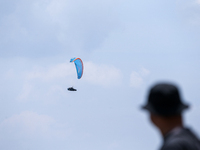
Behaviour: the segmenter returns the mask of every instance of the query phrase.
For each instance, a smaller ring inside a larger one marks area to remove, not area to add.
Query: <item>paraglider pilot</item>
[[[77,91],[77,89],[72,88],[74,87],[69,87],[68,90],[71,91]]]

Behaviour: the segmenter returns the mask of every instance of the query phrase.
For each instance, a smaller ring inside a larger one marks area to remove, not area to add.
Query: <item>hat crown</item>
[[[173,107],[177,107],[180,103],[180,98],[179,93],[176,87],[168,84],[161,84],[159,85],[158,85],[151,89],[149,96],[149,104],[150,102],[153,106],[154,104],[155,110],[156,108],[159,109],[169,109]]]
[[[159,83],[161,84],[157,84],[151,88],[148,96],[148,100],[147,105],[142,108],[144,108],[149,110],[150,112],[155,113],[161,115],[172,115],[180,113],[183,109],[184,108],[189,107],[181,102],[181,100],[178,88],[175,85],[167,83]]]

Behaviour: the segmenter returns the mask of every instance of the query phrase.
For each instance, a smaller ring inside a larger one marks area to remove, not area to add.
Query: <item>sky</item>
[[[128,150],[137,149],[141,150],[152,149],[158,149],[162,141],[159,131],[150,123],[148,113],[139,109],[146,101],[149,87],[158,82],[172,82],[179,86],[183,101],[191,105],[190,109],[184,113],[184,123],[189,127],[200,137],[200,122],[199,118],[200,110],[200,79],[200,4],[199,0],[109,0],[27,0],[0,0],[0,64],[1,68],[0,81],[0,149],[5,150],[67,150]],[[84,64],[84,72],[81,79],[77,79],[76,71],[74,64],[69,62],[72,57],[80,57]],[[72,93],[66,89],[72,86],[78,90]]]

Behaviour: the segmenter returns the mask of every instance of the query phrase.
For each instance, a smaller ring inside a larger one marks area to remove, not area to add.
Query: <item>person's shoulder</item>
[[[161,150],[184,150],[184,148],[182,147],[184,147],[182,142],[178,140],[174,141],[171,141],[167,143],[166,143],[162,146]]]
[[[163,150],[194,150],[198,149],[199,150],[197,147],[197,145],[200,145],[200,143],[196,136],[189,130],[191,129],[183,128],[178,130],[177,130],[173,132],[169,135],[168,136],[165,140],[162,148],[160,149]]]
[[[160,149],[163,150],[183,150],[187,147],[189,147],[187,146],[191,144],[186,140],[188,139],[184,138],[176,137],[171,137],[171,138],[164,142],[164,144],[162,148]]]
[[[186,128],[178,128],[174,129],[166,138],[166,141],[170,143],[179,142],[183,142],[192,140],[193,141],[198,139],[196,135],[195,135],[193,131],[190,130],[192,129]]]

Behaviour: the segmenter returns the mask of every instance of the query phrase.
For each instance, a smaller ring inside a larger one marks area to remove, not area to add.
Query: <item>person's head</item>
[[[183,103],[177,86],[173,84],[164,82],[163,83],[159,83],[152,86],[148,94],[147,102],[142,108],[146,110],[150,113],[150,118],[153,124],[157,126],[160,130],[169,130],[169,129],[174,127],[175,126],[182,125],[182,117],[181,115],[183,111],[189,107],[189,106]],[[166,131],[161,131],[164,132]]]

